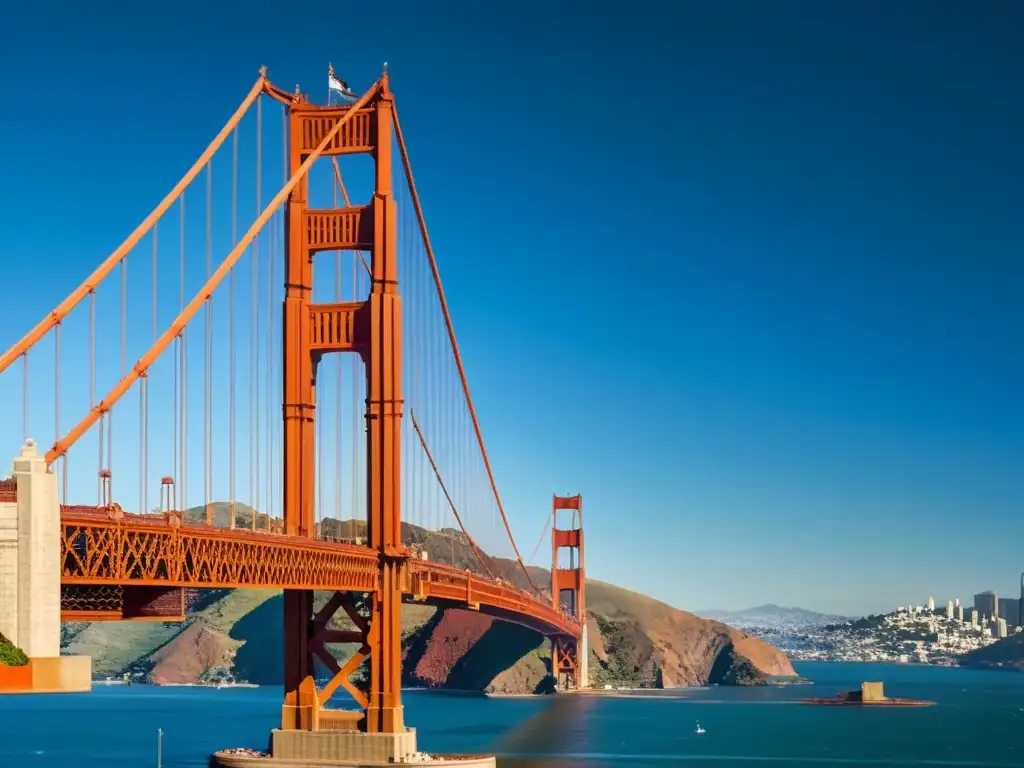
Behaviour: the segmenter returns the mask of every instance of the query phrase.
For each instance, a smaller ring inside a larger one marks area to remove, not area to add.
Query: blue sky
[[[46,0],[7,11],[12,34],[0,55],[6,117],[0,124],[4,261],[14,266],[3,290],[5,348],[71,290],[151,210],[224,122],[264,64],[282,88],[299,83],[319,101],[327,60],[359,91],[388,63],[474,393],[502,492],[523,550],[533,549],[554,491],[585,494],[590,575],[654,595],[683,608],[736,608],[768,601],[850,613],[1012,587],[1024,565],[1020,503],[1024,490],[1024,367],[1021,251],[1024,105],[1019,85],[1024,55],[1015,37],[1024,12],[1015,4],[909,3],[687,3],[519,2],[502,7],[466,2],[348,5],[308,21],[277,3],[68,3]],[[0,423],[12,455],[21,436],[20,406]],[[1,377],[5,399],[18,403],[22,379],[17,365]],[[52,425],[51,404],[33,398],[32,419]],[[116,306],[101,324],[116,351]],[[195,220],[197,267],[205,270],[201,221]],[[214,234],[220,256],[230,243],[224,218]],[[77,345],[62,366],[82,365],[82,333]],[[133,349],[146,350],[146,333],[133,328]],[[80,475],[91,501],[95,470]]]

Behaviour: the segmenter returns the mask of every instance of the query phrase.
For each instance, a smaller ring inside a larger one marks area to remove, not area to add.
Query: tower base
[[[226,750],[211,755],[211,765],[223,768],[330,768],[334,766],[349,768],[364,768],[400,764],[425,764],[435,766],[457,766],[461,768],[495,768],[497,762],[493,756],[426,756],[416,750],[416,729],[409,728],[403,733],[367,733],[355,731],[314,731],[274,729],[271,733],[271,755],[242,754]]]
[[[384,764],[406,762],[410,755],[417,753],[416,734],[415,729],[409,728],[403,733],[369,733],[357,731],[318,731],[274,729],[271,733],[271,754],[273,758],[293,761],[304,760],[374,764]]]

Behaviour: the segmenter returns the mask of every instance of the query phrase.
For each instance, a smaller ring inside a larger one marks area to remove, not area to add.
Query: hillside
[[[282,594],[268,590],[212,590],[192,605],[184,624],[106,623],[65,625],[62,634],[64,652],[92,655],[96,677],[128,675],[157,683],[241,680],[262,684],[281,683]],[[786,655],[739,630],[677,610],[646,596],[590,579],[587,584],[591,683],[596,686],[675,687],[710,683],[758,684],[770,677],[795,675]],[[402,608],[404,675],[406,685],[510,693],[539,693],[551,691],[553,682],[548,673],[550,654],[549,642],[532,631],[473,612],[408,604]],[[477,570],[481,568],[461,532],[434,532],[403,524],[403,539],[428,551],[430,559]],[[516,561],[487,557],[489,568],[506,579],[525,587],[527,581]],[[327,520],[324,525],[329,534],[363,535],[365,523]],[[531,568],[531,577],[539,587],[550,582],[545,569]],[[215,505],[215,524],[227,524],[227,505]],[[250,511],[238,505],[238,526],[248,524]],[[341,661],[355,648],[335,647]],[[348,628],[346,619],[336,619],[338,628]],[[328,598],[325,593],[316,595],[319,605]],[[189,510],[189,518],[201,515],[201,510]]]
[[[963,655],[960,659],[960,665],[963,666],[1024,671],[1024,633],[1019,633],[999,640],[991,644]]]

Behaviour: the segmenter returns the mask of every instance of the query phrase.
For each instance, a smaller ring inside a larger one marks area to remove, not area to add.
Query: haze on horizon
[[[104,15],[66,0],[42,0],[9,8],[10,41],[0,51],[9,119],[0,122],[4,264],[4,349],[69,292],[136,225],[187,167],[245,93],[262,63],[283,87],[299,82],[318,99],[328,60],[359,91],[388,62],[470,381],[513,530],[528,552],[543,527],[553,492],[585,496],[588,574],[685,608],[714,605],[726,610],[771,603],[847,615],[886,611],[911,599],[970,599],[985,588],[1015,596],[1022,567],[1024,475],[1024,318],[1020,179],[1024,177],[1024,51],[1018,40],[1024,5],[985,4],[983,12],[950,0],[898,7],[883,3],[639,3],[624,17],[606,0],[491,5],[458,0],[429,8],[406,3],[346,7],[343,21],[292,30],[293,11],[265,0],[235,7],[160,2]],[[13,457],[22,433],[13,416],[0,421],[4,449]],[[4,399],[21,398],[16,371],[0,382]],[[53,406],[40,397],[32,406],[47,419]]]

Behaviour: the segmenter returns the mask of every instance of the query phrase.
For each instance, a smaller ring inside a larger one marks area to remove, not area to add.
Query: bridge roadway
[[[365,546],[282,535],[274,533],[182,523],[175,514],[134,515],[98,507],[73,506],[61,508],[61,586],[94,587],[140,586],[206,589],[241,588],[302,589],[330,591],[374,592],[379,586],[378,553]],[[439,563],[410,558],[403,570],[403,591],[408,601],[469,609],[526,626],[546,636],[580,638],[582,626],[543,600],[512,585]],[[89,620],[88,610],[65,616],[65,620]]]

